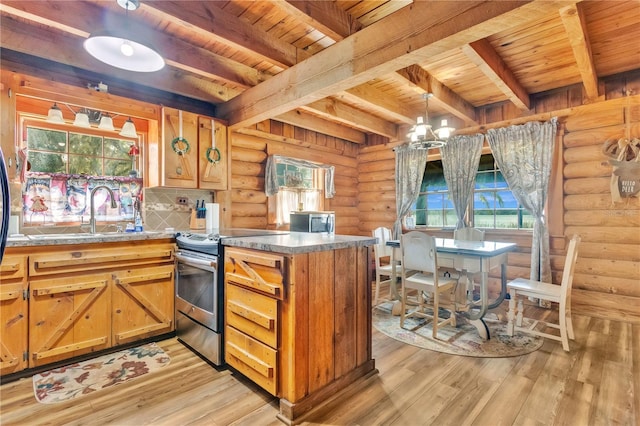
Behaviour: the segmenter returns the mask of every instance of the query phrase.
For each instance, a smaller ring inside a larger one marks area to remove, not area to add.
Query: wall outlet
[[[189,201],[187,197],[177,197],[176,200],[176,204],[179,205],[188,205],[188,201]]]

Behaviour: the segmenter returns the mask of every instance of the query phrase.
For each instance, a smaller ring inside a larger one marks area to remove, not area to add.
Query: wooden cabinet
[[[288,424],[295,423],[296,419],[356,380],[375,372],[375,364],[372,358],[371,337],[371,282],[368,265],[369,248],[362,246],[295,254],[284,254],[233,247],[225,248],[225,359],[228,364],[266,390],[280,398],[279,418]]]
[[[16,126],[17,126],[16,107],[16,85],[13,73],[6,72],[2,72],[0,76],[0,144],[4,158],[10,182],[16,177],[17,173]]]
[[[27,368],[37,367],[88,353],[174,331],[174,244],[168,240],[137,242],[134,246],[129,242],[33,247],[9,249],[0,266],[0,318],[2,322],[0,333],[0,374],[5,375]]]
[[[133,269],[113,274],[112,298],[111,311],[113,344],[118,345],[172,331],[174,324],[174,267],[172,264],[155,267]]]
[[[161,179],[161,185],[169,187],[210,189],[215,190],[226,190],[228,186],[229,158],[227,127],[222,121],[188,112],[164,107],[163,112],[162,130],[163,136],[162,162],[163,168]]]
[[[111,294],[109,285],[110,274],[102,272],[61,278],[34,279],[30,281],[29,322],[29,367],[35,367],[94,351],[105,349],[111,346],[110,298]]]
[[[26,355],[28,350],[28,328],[27,273],[27,255],[5,255],[0,266],[0,374],[4,375],[19,371],[27,367]]]
[[[279,315],[279,300],[283,294],[285,260],[283,256],[254,251],[238,249],[227,249],[225,255],[225,358],[227,363],[248,377],[257,384],[272,394],[277,396],[278,388]]]

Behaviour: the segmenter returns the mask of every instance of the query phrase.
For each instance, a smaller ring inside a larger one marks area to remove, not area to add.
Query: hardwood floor
[[[546,340],[541,349],[525,356],[493,359],[452,356],[421,349],[398,342],[374,330],[373,337],[374,356],[379,373],[344,392],[328,404],[312,412],[303,424],[356,425],[623,425],[640,425],[640,326],[574,315],[576,341],[571,343],[571,353],[564,352],[559,342]],[[282,425],[275,417],[278,410],[277,401],[245,379],[225,369],[216,370],[195,355],[174,338],[159,343],[171,357],[171,364],[157,373],[65,403],[46,405],[34,401],[31,378],[0,385],[0,425]]]

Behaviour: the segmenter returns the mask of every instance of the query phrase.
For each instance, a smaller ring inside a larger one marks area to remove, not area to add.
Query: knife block
[[[206,219],[204,218],[197,218],[197,212],[196,210],[192,210],[191,214],[190,225],[190,229],[193,230],[204,230],[206,225]]]

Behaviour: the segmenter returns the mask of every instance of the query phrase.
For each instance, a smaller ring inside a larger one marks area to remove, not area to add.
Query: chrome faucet
[[[90,194],[90,230],[91,234],[95,234],[96,232],[95,206],[94,200],[95,194],[97,190],[103,188],[107,190],[109,194],[111,202],[111,207],[116,209],[117,205],[115,200],[115,196],[112,190],[108,186],[104,185],[100,185],[93,188]]]

